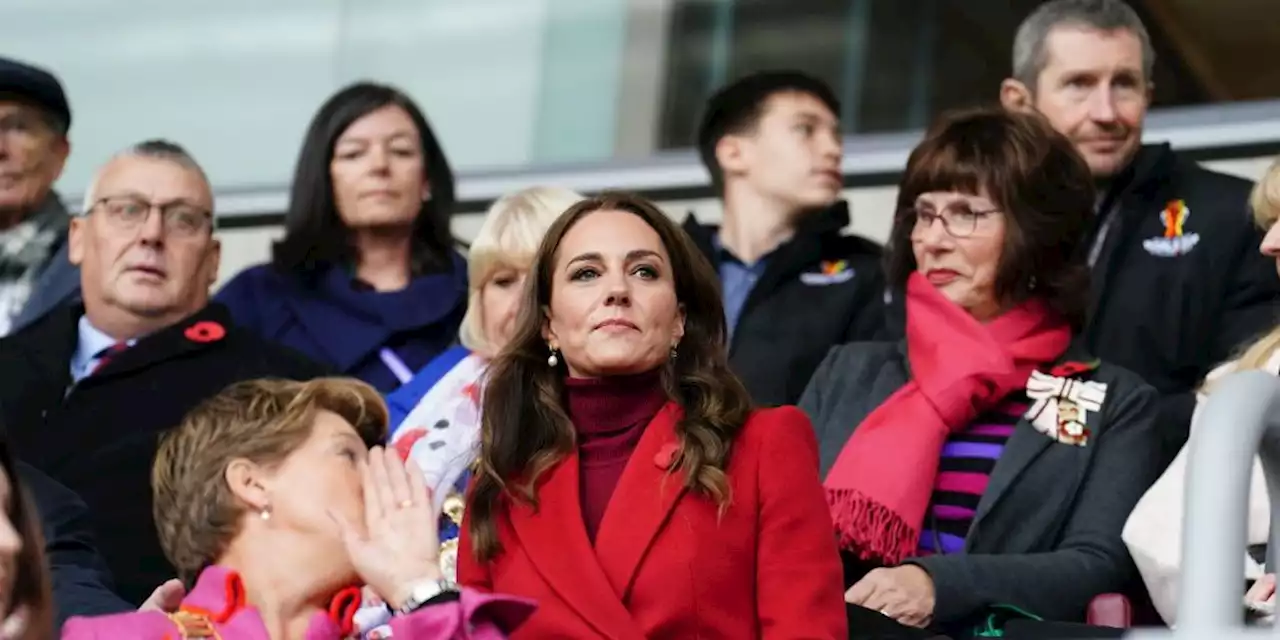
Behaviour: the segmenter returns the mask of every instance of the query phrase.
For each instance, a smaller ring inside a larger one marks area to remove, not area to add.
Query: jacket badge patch
[[[1160,220],[1164,228],[1164,233],[1158,237],[1149,238],[1143,241],[1143,248],[1153,256],[1164,257],[1176,257],[1190,252],[1198,244],[1200,237],[1198,233],[1185,233],[1185,224],[1190,215],[1190,211],[1184,200],[1179,199],[1170,201],[1160,213]]]
[[[799,277],[802,283],[812,286],[822,286],[841,283],[848,281],[854,277],[856,271],[850,267],[847,260],[838,260],[834,261],[821,261],[818,271],[803,273]]]
[[[1070,376],[1063,377],[1034,371],[1028,380],[1027,395],[1034,402],[1025,415],[1035,429],[1056,442],[1082,447],[1087,445],[1091,434],[1089,423],[1091,415],[1100,411],[1106,396],[1107,385],[1101,382],[1080,380]]]

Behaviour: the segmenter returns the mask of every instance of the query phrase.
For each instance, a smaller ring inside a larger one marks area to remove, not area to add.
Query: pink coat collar
[[[244,585],[238,573],[225,567],[213,565],[201,572],[193,588],[183,601],[180,611],[206,617],[226,633],[239,632],[248,637],[261,632],[264,624],[257,610],[248,605]],[[353,618],[360,605],[361,595],[359,587],[349,587],[341,590],[332,598],[326,612],[317,613],[312,620],[307,633],[307,638],[322,638],[345,637],[351,634],[354,628]],[[241,637],[233,634],[228,637]]]

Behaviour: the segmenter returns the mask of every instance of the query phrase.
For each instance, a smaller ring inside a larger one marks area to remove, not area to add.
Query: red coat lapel
[[[603,637],[615,640],[643,640],[635,622],[601,569],[587,536],[580,505],[579,488],[579,459],[576,451],[547,471],[538,488],[539,510],[522,503],[514,503],[509,510],[511,525],[519,538],[523,549],[549,586],[583,619]]]
[[[624,601],[628,598],[633,579],[643,558],[685,491],[685,476],[682,472],[669,473],[668,469],[674,461],[680,443],[674,427],[682,414],[676,404],[668,403],[658,413],[647,427],[630,459],[608,504],[596,537],[596,553],[604,573],[616,594]]]

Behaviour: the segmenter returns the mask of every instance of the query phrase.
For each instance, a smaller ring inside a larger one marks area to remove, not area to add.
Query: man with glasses
[[[165,141],[147,141],[116,156],[98,171],[86,195],[84,210],[69,223],[69,260],[80,267],[82,303],[65,305],[0,342],[0,417],[20,458],[81,496],[88,506],[93,533],[122,597],[136,606],[173,574],[160,549],[151,512],[149,475],[157,434],[177,424],[192,407],[235,381],[265,377],[309,379],[326,371],[296,353],[234,328],[225,307],[209,301],[209,290],[217,275],[221,248],[214,234],[213,197],[203,170],[181,147]]]
[[[69,216],[52,187],[62,171],[70,149],[67,136],[71,119],[68,103],[59,81],[47,71],[10,59],[0,58],[0,337],[33,321],[76,294],[78,283],[77,271],[67,262],[65,240]]]

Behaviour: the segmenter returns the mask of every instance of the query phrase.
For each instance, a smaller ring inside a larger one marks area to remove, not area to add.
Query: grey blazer
[[[1039,432],[1025,419],[1018,423],[992,473],[987,490],[981,498],[962,554],[923,557],[907,561],[925,569],[932,577],[936,591],[935,622],[942,624],[962,622],[991,605],[1012,605],[1051,620],[1083,620],[1089,601],[1098,594],[1121,591],[1136,573],[1120,535],[1129,512],[1160,473],[1155,391],[1132,372],[1106,364],[1082,376],[1108,385],[1101,410],[1088,421],[1093,435],[1085,446],[1057,443]],[[910,379],[904,343],[856,343],[833,348],[811,380],[799,404],[815,427],[824,477],[846,442],[866,416]],[[1086,355],[1070,350],[1062,360],[1089,360]]]

